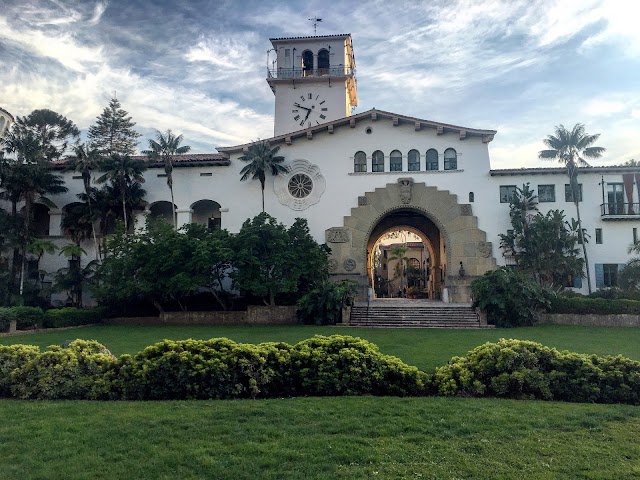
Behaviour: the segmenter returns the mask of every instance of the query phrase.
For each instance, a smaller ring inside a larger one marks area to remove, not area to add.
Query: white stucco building
[[[436,293],[447,287],[453,301],[469,301],[470,282],[490,269],[508,262],[499,248],[499,234],[509,230],[509,196],[514,187],[528,182],[538,195],[540,212],[561,208],[568,218],[575,217],[575,208],[564,188],[569,183],[564,169],[549,167],[492,171],[488,148],[497,131],[441,123],[373,109],[352,115],[352,108],[358,104],[354,55],[350,34],[336,35],[273,39],[267,79],[275,98],[274,137],[267,139],[272,146],[278,146],[290,169],[289,174],[267,178],[265,206],[268,213],[289,226],[297,216],[307,218],[313,236],[333,249],[329,268],[334,278],[352,278],[360,284],[363,295],[372,283],[372,251],[379,238],[392,229],[405,228],[421,236],[429,256],[430,277],[436,280]],[[238,159],[249,148],[249,143],[206,154],[184,155],[175,161],[174,190],[178,224],[196,222],[237,232],[245,220],[261,212],[261,192],[259,182],[241,182],[239,173],[245,163]],[[613,284],[618,266],[628,260],[627,247],[637,238],[640,216],[637,186],[640,181],[640,169],[631,167],[592,167],[579,170],[582,189],[581,217],[591,239],[587,246],[593,288]],[[66,206],[76,201],[83,187],[81,178],[65,172],[69,192],[53,199],[58,209],[39,208],[44,233],[64,244],[59,225]],[[155,164],[145,173],[148,208],[147,213],[171,217],[170,197],[162,165]],[[50,272],[62,267],[65,259],[53,255],[42,262]],[[575,284],[578,291],[586,292],[586,282]],[[459,274],[461,261],[466,274],[462,279]],[[93,243],[87,242],[85,248],[90,251]]]

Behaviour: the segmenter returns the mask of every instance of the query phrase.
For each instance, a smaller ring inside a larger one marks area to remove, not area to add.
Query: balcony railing
[[[616,218],[640,218],[640,202],[630,203],[619,203],[607,203],[601,204],[601,217]]]
[[[334,66],[336,67],[311,69],[295,68],[282,68],[268,69],[268,78],[287,79],[318,77],[348,76],[356,73],[353,68],[345,66]]]

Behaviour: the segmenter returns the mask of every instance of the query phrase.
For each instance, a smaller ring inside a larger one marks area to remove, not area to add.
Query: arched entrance
[[[406,296],[409,288],[410,295],[418,298],[441,299],[442,274],[446,269],[441,250],[444,244],[442,236],[437,226],[420,212],[409,209],[398,209],[384,216],[371,231],[367,245],[367,266],[368,286],[373,288],[374,298]]]
[[[496,261],[492,254],[492,244],[486,240],[486,233],[478,228],[478,222],[473,213],[471,204],[460,204],[456,195],[422,183],[414,183],[412,178],[401,178],[396,182],[358,197],[358,206],[351,209],[351,215],[344,218],[343,225],[326,230],[326,240],[332,251],[329,267],[332,278],[336,280],[347,279],[355,280],[359,285],[359,299],[366,299],[371,283],[370,256],[376,242],[385,231],[403,226],[410,227],[420,234],[431,248],[433,287],[434,295],[446,288],[451,302],[469,302],[471,298],[470,282],[488,271],[496,268]],[[464,277],[459,274],[461,262],[464,267]]]

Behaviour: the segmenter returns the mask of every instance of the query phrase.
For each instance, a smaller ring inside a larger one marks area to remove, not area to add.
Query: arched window
[[[302,54],[302,63],[303,77],[313,76],[313,65],[314,57],[312,52],[306,49]]]
[[[367,170],[367,164],[366,155],[363,151],[359,151],[355,154],[354,159],[354,172],[366,172]]]
[[[426,169],[429,170],[437,170],[439,169],[438,160],[438,154],[437,150],[433,149],[429,149],[426,153]]]
[[[457,155],[455,149],[451,148],[447,148],[444,153],[444,170],[457,170]]]
[[[418,259],[416,258],[410,258],[408,262],[408,266],[415,269],[420,269],[420,263]]]
[[[321,49],[318,53],[318,75],[329,75],[330,71],[329,51],[325,49]]]
[[[390,157],[390,171],[402,171],[402,155],[400,151],[396,150],[395,150],[391,152]]]
[[[408,152],[408,170],[411,171],[419,171],[420,169],[420,154],[418,150],[413,149]]]
[[[191,205],[191,209],[193,210],[192,217],[192,223],[203,225],[207,227],[209,231],[221,229],[221,208],[220,204],[214,201],[206,199],[207,200],[199,200]]]
[[[474,202],[474,192],[469,192],[469,202],[472,203]]]
[[[372,158],[372,172],[384,172],[384,155],[382,151],[378,150],[373,153]]]

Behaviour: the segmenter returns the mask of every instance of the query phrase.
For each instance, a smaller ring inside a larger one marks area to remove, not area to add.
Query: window
[[[318,53],[318,75],[329,75],[330,68],[329,51],[325,49],[321,49]]]
[[[294,197],[299,199],[307,197],[313,189],[313,182],[311,178],[307,175],[303,173],[299,173],[294,175],[293,175],[289,181],[288,186],[289,193]]]
[[[473,203],[474,201],[474,192],[469,192],[469,203]]]
[[[418,259],[416,258],[410,258],[408,262],[408,266],[411,268],[418,269],[420,269],[420,263]]]
[[[372,158],[372,172],[384,172],[384,153],[379,150],[378,150],[373,153]]]
[[[506,186],[500,186],[500,203],[509,203],[513,200],[514,194],[515,196],[516,186],[514,185],[508,185]]]
[[[617,286],[618,274],[618,264],[603,264],[603,276],[604,274],[603,281],[605,287],[612,287]]]
[[[457,170],[457,155],[455,149],[451,148],[444,151],[444,170]]]
[[[565,201],[568,202],[574,202],[571,187],[569,184],[565,184]],[[583,197],[582,194],[582,184],[578,184],[578,202],[582,202]]]
[[[366,172],[367,170],[367,162],[366,155],[364,152],[360,151],[355,154],[354,159],[354,172]]]
[[[426,153],[426,169],[429,170],[439,170],[438,154],[437,150],[433,149],[429,149]]]
[[[602,232],[602,228],[596,228],[595,231],[595,238],[596,244],[602,244],[603,242]]]
[[[314,58],[312,51],[307,50],[302,53],[302,64],[303,76],[305,77],[309,76],[313,76],[313,56]]]
[[[395,150],[391,152],[390,157],[390,171],[402,171],[402,155],[400,151],[396,150]]]
[[[538,185],[538,201],[542,203],[545,202],[555,202],[555,185]]]
[[[420,154],[418,150],[413,149],[408,152],[408,171],[420,171]]]
[[[608,214],[613,215],[620,215],[624,214],[624,198],[623,183],[608,183],[607,186],[607,192]]]
[[[634,227],[633,230],[633,242],[634,244],[638,243],[638,232],[636,227]]]

